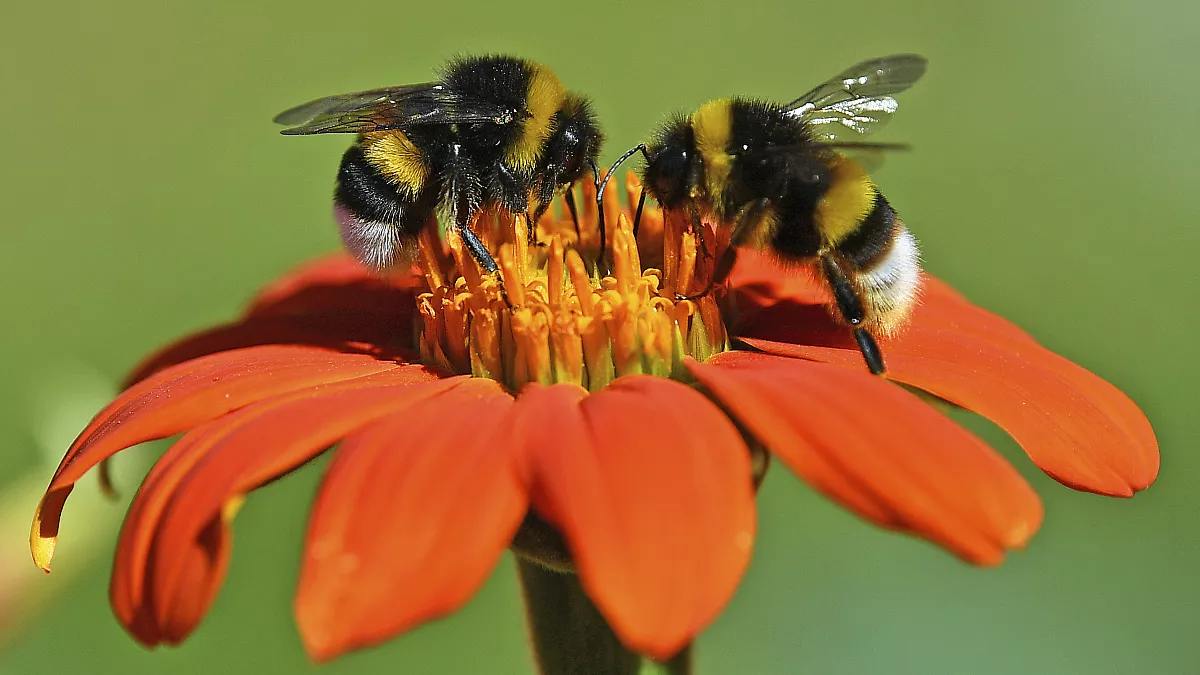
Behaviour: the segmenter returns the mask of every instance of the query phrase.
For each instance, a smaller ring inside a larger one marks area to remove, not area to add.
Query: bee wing
[[[834,142],[844,138],[869,134],[886,124],[898,108],[898,102],[890,95],[906,90],[924,74],[928,62],[923,57],[913,54],[899,54],[864,61],[845,70],[785,106],[785,110],[802,119],[811,128],[817,141]]]
[[[850,141],[822,142],[819,146],[850,158],[860,164],[869,174],[883,166],[887,152],[904,151],[912,150],[910,145],[899,143],[886,143],[864,142],[852,140]],[[771,153],[810,153],[813,145],[806,143],[793,145],[782,145],[766,148],[762,152]]]
[[[886,156],[890,152],[911,150],[911,145],[895,143],[875,143],[867,142],[848,141],[828,143],[824,146],[840,154],[848,157],[859,164],[869,174],[875,173],[884,165]]]
[[[464,98],[437,82],[390,87],[325,97],[291,108],[277,115],[273,121],[290,127],[280,132],[286,135],[302,135],[326,133],[357,133],[410,127],[420,125],[482,122],[506,125],[516,119],[520,111],[496,103]]]

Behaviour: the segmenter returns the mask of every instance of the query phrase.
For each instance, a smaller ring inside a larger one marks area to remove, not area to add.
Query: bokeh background
[[[235,552],[227,583],[207,620],[184,647],[147,652],[122,633],[106,605],[107,574],[123,502],[106,503],[87,480],[66,513],[56,572],[46,578],[30,564],[24,542],[34,501],[63,449],[138,356],[177,335],[231,317],[251,291],[292,265],[338,245],[328,213],[332,175],[348,138],[280,138],[268,120],[280,109],[317,95],[425,79],[453,53],[491,51],[519,53],[552,65],[569,85],[592,95],[609,135],[605,160],[635,143],[665,114],[719,95],[742,94],[787,99],[861,58],[900,51],[925,53],[932,65],[881,139],[912,142],[914,152],[893,156],[877,178],[924,244],[927,265],[980,303],[1016,320],[1046,344],[1114,381],[1143,405],[1160,435],[1164,464],[1159,484],[1128,502],[1070,492],[1039,474],[997,428],[962,417],[1016,463],[1046,500],[1047,523],[1029,547],[996,569],[973,569],[925,543],[875,529],[832,506],[777,466],[761,493],[761,532],[753,565],[727,612],[697,642],[702,673],[1191,673],[1200,670],[1197,408],[1197,283],[1200,90],[1195,69],[1200,9],[1195,3],[1069,2],[571,2],[211,2],[66,0],[7,4],[0,50],[0,193],[3,197],[0,284],[0,673],[316,673],[304,658],[289,610],[306,510],[321,470],[319,462],[251,497],[237,521]],[[373,650],[350,655],[319,670],[330,673],[524,673],[530,669],[513,566],[507,558],[466,610]],[[115,466],[126,500],[161,444],[125,452]]]

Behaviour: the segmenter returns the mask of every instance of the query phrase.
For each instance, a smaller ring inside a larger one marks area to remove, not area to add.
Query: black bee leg
[[[577,238],[576,241],[580,241],[582,237],[578,216],[577,208],[574,197],[574,184],[569,186],[564,195],[564,202],[569,213],[572,221]]]
[[[603,202],[604,192],[616,169],[634,154],[641,152],[649,163],[650,158],[646,144],[640,144],[622,154],[610,167],[601,180],[595,161],[588,159],[594,175],[596,186],[596,196],[599,220],[600,248],[599,260],[603,260],[606,253],[606,226]],[[636,236],[645,194],[643,190],[634,224],[634,235]]]
[[[643,186],[640,194],[633,222],[633,235],[636,241],[639,231],[640,223],[646,199],[646,192]]]
[[[524,214],[527,226],[527,243],[531,246],[535,246],[539,244],[537,233],[536,223],[540,220],[541,215],[545,209],[539,207],[537,214],[532,217],[527,210]]]
[[[456,229],[474,260],[486,274],[497,274],[498,266],[495,260],[474,231],[469,227],[470,211],[465,208],[460,208],[456,214]]]
[[[855,339],[868,368],[872,374],[881,375],[886,372],[883,356],[879,347],[871,333],[862,325],[865,319],[865,312],[862,302],[846,274],[832,257],[824,254],[821,258],[822,269],[830,285],[840,313],[853,329]]]
[[[498,265],[493,257],[483,244],[476,234],[468,227],[461,227],[459,233],[472,256],[486,274],[494,274],[498,272]]]
[[[607,182],[607,175],[602,182],[597,165],[593,160],[589,159],[589,164],[594,176],[596,191],[597,210],[598,218],[599,250],[596,263],[598,272],[603,268],[606,255],[607,244],[606,239],[606,218],[603,203],[603,191]]]

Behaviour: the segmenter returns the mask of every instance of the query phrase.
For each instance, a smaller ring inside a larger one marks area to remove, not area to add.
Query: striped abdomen
[[[433,205],[423,189],[426,175],[420,170],[404,164],[405,153],[397,151],[399,132],[393,132],[386,141],[375,138],[363,138],[345,153],[338,172],[334,200],[334,212],[345,246],[363,264],[378,270],[388,270],[411,262],[417,237],[432,214]]]
[[[881,193],[875,191],[872,206],[857,228],[838,242],[834,249],[844,263],[863,301],[867,327],[884,335],[892,334],[907,319],[916,299],[920,283],[919,251],[915,239]]]

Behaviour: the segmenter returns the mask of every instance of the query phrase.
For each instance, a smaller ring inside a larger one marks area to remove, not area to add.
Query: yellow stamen
[[[605,193],[608,275],[597,260],[599,234],[593,187],[583,181],[578,235],[569,217],[547,215],[538,224],[536,245],[530,245],[524,215],[488,212],[475,219],[471,226],[492,252],[500,268],[497,275],[485,275],[453,230],[441,242],[432,226],[422,237],[419,264],[428,289],[418,295],[419,349],[423,361],[442,370],[495,379],[514,391],[529,383],[573,383],[597,391],[619,376],[643,373],[667,377],[684,377],[683,357],[704,359],[729,347],[717,299],[710,294],[695,300],[679,300],[678,294],[702,291],[707,285],[713,251],[699,251],[702,238],[683,214],[665,214],[652,205],[645,208],[638,237],[634,237],[631,218],[641,186],[634,176],[624,183],[632,208],[621,211],[615,186]],[[662,267],[642,267],[647,261]]]

